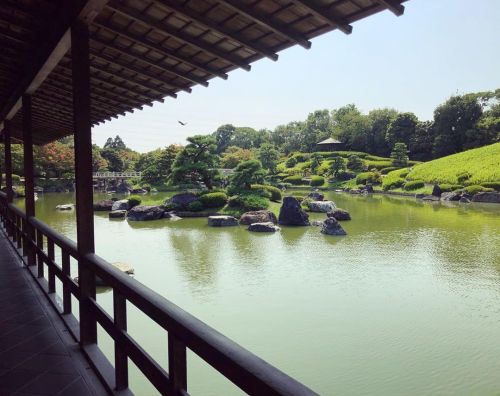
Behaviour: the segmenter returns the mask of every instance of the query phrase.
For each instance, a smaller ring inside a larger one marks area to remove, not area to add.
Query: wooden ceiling
[[[336,29],[346,34],[352,33],[352,23],[380,11],[389,10],[398,16],[404,12],[403,0],[108,0],[72,0],[79,3],[82,9],[90,3],[99,3],[99,12],[92,16],[90,49],[91,65],[91,114],[93,126],[168,98],[176,98],[179,92],[190,92],[194,85],[208,86],[212,78],[227,78],[230,71],[239,68],[249,71],[253,62],[265,57],[277,61],[279,51],[294,45],[310,48],[312,38]],[[67,0],[1,0],[0,9],[0,122],[12,118],[12,136],[21,140],[22,113],[19,109],[19,94],[27,92],[33,95],[33,139],[35,144],[43,144],[73,133],[72,114],[71,53],[61,43],[67,39],[70,22]],[[45,63],[50,65],[50,73],[46,71],[34,89],[29,79],[36,74],[42,50],[51,55]],[[61,54],[57,57],[57,44]]]

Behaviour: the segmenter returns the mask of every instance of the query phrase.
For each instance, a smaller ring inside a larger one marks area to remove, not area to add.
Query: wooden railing
[[[0,191],[0,216],[3,227],[10,240],[21,256],[31,257],[29,270],[63,320],[75,340],[80,341],[80,324],[72,312],[71,296],[75,297],[80,303],[80,321],[87,320],[90,327],[97,322],[114,341],[114,365],[105,357],[96,343],[87,344],[80,342],[82,350],[111,394],[131,394],[128,388],[128,359],[132,360],[154,387],[163,395],[187,395],[187,368],[186,353],[188,348],[241,389],[251,395],[316,395],[313,391],[259,358],[144,285],[118,270],[95,254],[79,255],[76,243],[55,231],[34,217],[27,218],[24,212],[14,205],[8,202],[5,194]],[[127,331],[126,304],[132,304],[168,333],[168,371],[155,361]],[[71,277],[70,269],[72,258],[80,271],[84,267],[103,280],[113,288],[113,316],[109,315],[96,301],[95,288],[89,293],[83,291]],[[56,297],[56,281],[62,282],[62,307]],[[55,260],[55,248],[60,249],[60,264]],[[82,315],[82,307],[88,312]]]
[[[128,172],[97,172],[93,173],[93,178],[138,178],[142,177],[142,172],[135,172],[132,171]]]

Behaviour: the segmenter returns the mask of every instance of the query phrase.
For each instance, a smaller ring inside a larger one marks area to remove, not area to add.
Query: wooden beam
[[[80,303],[80,344],[83,346],[97,343],[97,324],[91,308],[91,300],[96,298],[95,274],[84,260],[85,255],[95,252],[93,210],[92,150],[90,103],[90,70],[89,47],[89,32],[88,27],[84,22],[76,21],[71,27],[71,41],[73,92],[74,134],[75,156],[76,213],[77,221],[77,248],[80,255],[78,269],[79,273]]]
[[[177,53],[159,44],[146,39],[140,36],[127,31],[124,31],[119,28],[101,22],[95,21],[93,24],[109,31],[113,33],[126,38],[141,45],[166,56],[179,62],[184,63],[195,69],[198,69],[208,74],[217,76],[227,80],[228,75],[225,73],[207,66],[199,62]]]
[[[245,70],[250,72],[251,66],[243,60],[228,53],[222,51],[213,46],[185,33],[181,30],[175,29],[164,24],[142,12],[134,8],[118,2],[115,0],[110,0],[107,6],[116,12],[144,25],[149,29],[153,29],[176,39],[197,49]]]
[[[184,6],[171,2],[166,2],[163,0],[158,0],[154,3],[156,7],[166,10],[174,11],[175,13],[193,21],[197,24],[208,30],[212,31],[241,45],[274,61],[278,61],[278,55],[267,48],[245,38],[236,32],[230,30],[225,27],[215,23],[203,15],[192,10]]]
[[[394,0],[378,0],[379,3],[384,6],[392,12],[397,16],[400,16],[404,14],[405,7],[401,4]]]
[[[22,95],[32,93],[38,88],[48,75],[52,71],[68,50],[70,46],[70,27],[75,20],[84,20],[88,23],[94,19],[104,6],[107,0],[77,0],[70,2],[61,2],[59,15],[50,21],[50,27],[45,35],[41,37],[35,54],[31,57],[32,61],[28,64],[25,72],[19,83],[6,100],[0,111],[0,121],[12,118],[19,108]]]
[[[268,15],[260,12],[244,4],[240,1],[234,0],[220,0],[219,3],[222,4],[236,12],[247,17],[256,23],[266,27],[275,33],[289,40],[298,44],[307,49],[311,48],[311,42],[285,25],[272,20]]]
[[[346,34],[351,34],[353,29],[351,25],[346,21],[342,18],[332,14],[328,9],[319,6],[311,1],[298,0],[294,0],[294,2],[300,5],[308,10],[315,17],[325,21],[330,25],[333,25]]]

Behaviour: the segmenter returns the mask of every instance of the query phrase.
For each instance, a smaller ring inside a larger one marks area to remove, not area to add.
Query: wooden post
[[[4,157],[5,179],[7,199],[7,203],[12,203],[13,199],[12,178],[12,166],[11,143],[11,120],[4,120],[4,129],[3,133],[4,137]],[[6,212],[7,222],[7,229],[8,235],[13,236],[14,234],[14,230],[9,220],[12,220],[11,214],[8,209]]]
[[[96,298],[95,275],[84,258],[86,254],[94,253],[93,193],[92,188],[92,153],[91,130],[90,95],[89,29],[87,25],[81,21],[76,21],[71,28],[72,81],[73,93],[73,104],[75,145],[75,171],[77,231],[77,241],[79,257],[79,285],[81,294],[80,303],[80,341],[81,345],[97,343],[97,326],[95,317],[93,313],[90,300]]]
[[[23,142],[24,164],[25,190],[25,210],[27,218],[28,219],[35,216],[34,180],[33,140],[32,121],[32,100],[31,95],[24,94],[22,98],[23,124]],[[26,223],[27,240],[24,246],[27,249],[23,252],[28,256],[28,265],[35,265],[35,260],[34,250],[32,244],[35,239],[34,230],[27,220]]]

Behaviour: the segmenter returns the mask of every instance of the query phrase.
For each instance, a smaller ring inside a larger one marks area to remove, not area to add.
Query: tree
[[[432,121],[425,121],[423,122],[418,122],[416,126],[414,135],[410,137],[410,150],[411,158],[415,160],[422,161],[426,161],[432,159],[432,153],[434,138],[434,126]]]
[[[318,110],[309,114],[304,126],[302,137],[301,149],[306,152],[313,152],[316,148],[317,143],[331,136],[332,134],[332,121],[329,110]]]
[[[359,156],[355,155],[350,155],[348,159],[347,166],[347,168],[355,172],[361,172],[365,169],[365,165],[363,161]]]
[[[318,170],[318,169],[321,165],[322,160],[323,158],[321,154],[317,153],[313,153],[310,158],[311,163],[310,168],[312,174],[316,174]]]
[[[262,164],[257,160],[250,160],[241,163],[237,166],[232,177],[231,176],[230,187],[232,189],[250,189],[252,184],[260,184],[264,182],[264,178],[267,172],[262,168]]]
[[[277,147],[285,154],[287,155],[292,152],[300,150],[304,127],[304,122],[290,122],[289,124],[277,126],[270,136],[271,143],[272,143]]]
[[[386,141],[389,146],[392,147],[398,142],[404,143],[409,146],[411,138],[415,133],[416,126],[418,122],[418,118],[414,114],[410,112],[404,113],[399,113],[390,123],[387,130],[386,137]]]
[[[110,137],[109,137],[104,145],[103,149],[105,149],[126,150],[127,148],[125,144],[119,135],[117,135],[114,139]]]
[[[348,150],[361,151],[367,151],[367,135],[370,128],[370,122],[369,118],[361,113],[353,103],[332,111],[333,135],[335,137],[343,143]]]
[[[244,149],[234,146],[229,146],[223,154],[220,163],[222,168],[231,169],[235,168],[239,163],[255,158],[254,150]]]
[[[277,169],[277,165],[280,157],[278,150],[276,150],[275,146],[269,143],[264,143],[260,148],[258,154],[258,158],[262,164],[263,168],[267,169],[271,174],[275,174]]]
[[[217,154],[221,154],[231,145],[236,129],[232,124],[226,124],[219,127],[213,134],[216,142],[217,147],[216,150]]]
[[[172,166],[171,178],[174,182],[181,183],[191,182],[192,183],[203,182],[208,189],[212,189],[215,178],[218,173],[216,169],[218,158],[216,154],[217,145],[214,137],[201,135],[196,135],[187,139],[189,143],[179,152]]]
[[[156,183],[165,182],[171,174],[171,169],[177,155],[181,151],[182,147],[181,146],[172,144],[162,150],[158,149],[152,152],[141,155],[141,157],[136,164],[136,169],[142,172],[142,179],[150,183]]]
[[[264,130],[258,131],[252,128],[248,127],[237,127],[235,130],[234,136],[231,144],[238,147],[246,149],[258,148],[265,142],[269,140],[268,131]]]
[[[125,169],[125,165],[123,160],[115,149],[109,148],[105,148],[101,151],[101,155],[108,163],[108,170],[114,172],[123,172]]]
[[[393,166],[402,168],[408,166],[408,160],[409,162],[408,153],[407,155],[408,151],[406,144],[401,142],[399,142],[394,145],[393,151],[391,153],[391,157]]]
[[[338,177],[339,174],[345,171],[346,167],[343,159],[340,156],[336,156],[332,158],[332,160],[330,164],[330,168],[329,173],[334,177]]]
[[[44,172],[47,175],[53,177],[60,177],[64,174],[68,173],[73,174],[75,165],[74,150],[72,146],[64,144],[59,141],[56,141],[40,147],[35,150],[34,155],[38,173]]]
[[[97,171],[107,170],[109,165],[107,161],[101,156],[101,150],[99,146],[93,143],[92,148],[92,166],[93,172],[99,172]]]
[[[371,110],[368,114],[368,116],[370,127],[367,132],[366,141],[366,151],[373,154],[386,157],[390,154],[391,149],[386,140],[387,131],[391,122],[395,119],[398,114],[398,111],[390,108],[379,109]]]

